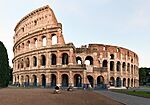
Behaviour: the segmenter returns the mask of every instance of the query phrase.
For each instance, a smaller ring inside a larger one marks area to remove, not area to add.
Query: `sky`
[[[17,23],[26,15],[32,11],[43,6],[48,5],[52,8],[57,18],[58,22],[62,23],[63,27],[63,33],[66,43],[73,42],[76,47],[80,47],[82,45],[87,45],[90,43],[95,43],[113,45],[123,47],[131,50],[138,54],[139,58],[139,67],[150,67],[150,28],[150,0],[1,0],[0,3],[0,41],[2,41],[7,49],[9,60],[10,66],[12,66],[13,52],[13,43],[14,29]]]

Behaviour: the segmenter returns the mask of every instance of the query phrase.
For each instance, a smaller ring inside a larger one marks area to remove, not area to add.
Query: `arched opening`
[[[51,74],[51,87],[55,87],[56,85],[56,75],[55,74]]]
[[[37,59],[34,55],[33,57],[33,67],[36,67],[37,65]]]
[[[107,67],[107,60],[103,60],[102,66],[105,67]]]
[[[120,77],[117,77],[116,80],[116,87],[121,87],[121,81]]]
[[[51,65],[56,65],[56,59],[57,61],[56,56],[55,54],[51,54]]]
[[[37,47],[37,38],[34,38],[34,43],[36,49]]]
[[[104,84],[104,77],[102,76],[98,76],[97,79],[97,86],[103,88]]]
[[[77,87],[81,87],[82,85],[82,78],[80,74],[75,74],[74,77],[74,86]]]
[[[114,71],[114,61],[110,61],[110,71]]]
[[[42,46],[46,46],[46,36],[43,36],[42,39]]]
[[[62,87],[68,87],[69,84],[68,81],[69,83],[68,76],[67,74],[63,74],[62,77]]]
[[[41,75],[42,79],[41,77],[42,81],[42,87],[44,87],[45,89],[46,85],[46,76],[43,74]]]
[[[26,75],[25,78],[25,87],[28,87],[29,85],[29,75]]]
[[[26,67],[29,67],[30,63],[29,58],[26,58]]]
[[[110,80],[110,86],[115,86],[115,81],[114,77],[111,77]]]
[[[93,65],[93,58],[91,56],[87,56],[85,59],[85,64],[88,65]]]
[[[123,78],[123,87],[126,87],[126,78]]]
[[[62,56],[62,64],[64,65],[68,65],[68,60],[69,58],[67,53],[63,53]]]
[[[133,74],[133,65],[131,65],[131,74]]]
[[[114,54],[110,54],[110,59],[114,59]]]
[[[27,41],[27,48],[30,49],[30,41]]]
[[[35,75],[33,75],[33,86],[36,87],[37,87],[37,76]]]
[[[57,43],[57,35],[56,34],[52,34],[52,45],[58,44]]]
[[[130,79],[128,77],[128,87],[130,87]]]
[[[82,64],[82,60],[81,57],[76,57],[76,60],[77,64]]]
[[[133,87],[133,77],[131,80],[131,87]]]
[[[42,57],[41,61],[41,65],[44,66],[46,65],[46,59],[45,55],[41,55],[41,59]]]
[[[120,71],[120,65],[121,65],[119,61],[117,61],[117,66],[116,64],[117,68],[117,71]]]
[[[122,70],[125,71],[126,69],[126,63],[124,61],[122,65]]]
[[[128,62],[127,67],[127,71],[130,71],[130,64]]]
[[[25,67],[24,66],[23,63],[24,65],[24,60],[22,58],[21,63],[21,68]],[[19,65],[19,64],[18,63],[18,65]]]
[[[94,83],[94,80],[92,76],[88,75],[87,78],[87,82],[88,80],[89,87],[93,87]]]

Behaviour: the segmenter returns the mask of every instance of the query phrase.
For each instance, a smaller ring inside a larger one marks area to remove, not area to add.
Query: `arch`
[[[46,77],[43,73],[41,76],[42,83],[42,87],[44,87],[45,89],[46,85]]]
[[[87,78],[88,82],[90,87],[93,87],[94,83],[94,80],[92,76],[88,75]]]
[[[110,54],[110,59],[114,59],[114,54]]]
[[[93,65],[93,57],[91,56],[87,56],[85,59],[85,64],[88,65]]]
[[[104,84],[104,77],[102,76],[98,76],[97,79],[97,86],[103,86]]]
[[[117,71],[121,71],[120,70],[121,66],[120,68],[121,64],[120,61],[117,61],[117,66],[116,64]]]
[[[41,55],[42,60],[41,58],[41,64],[42,66],[46,66],[46,59],[45,55]]]
[[[62,64],[64,65],[68,65],[68,63],[69,57],[67,53],[63,53],[62,56]]]
[[[42,39],[42,46],[46,46],[46,36],[43,36]]]
[[[133,65],[131,65],[131,74],[133,74]]]
[[[28,39],[27,44],[27,48],[30,49],[30,41]]]
[[[68,87],[69,83],[68,75],[67,74],[63,74],[62,77],[62,87]]]
[[[34,43],[36,49],[38,45],[37,41],[37,38],[34,38]]]
[[[123,78],[123,87],[126,87],[126,78]]]
[[[105,67],[107,67],[107,60],[103,60],[102,66]]]
[[[33,56],[33,67],[36,67],[37,65],[37,57],[35,56]]]
[[[57,43],[57,35],[56,34],[52,34],[52,45],[58,44]]]
[[[55,74],[51,74],[51,87],[55,87],[56,85],[56,75]]]
[[[130,63],[128,63],[127,66],[127,71],[130,71]]]
[[[133,84],[134,82],[132,77],[131,82],[131,87],[135,86]]]
[[[29,85],[29,75],[26,75],[25,78],[25,87],[28,87]]]
[[[124,61],[122,65],[122,70],[125,71],[126,69],[126,63]]]
[[[30,63],[29,58],[26,58],[26,67],[29,67],[30,65]]]
[[[25,67],[24,66],[24,60],[22,58],[21,63],[21,68]],[[19,65],[19,63],[17,64]],[[18,67],[19,67],[20,66],[18,66]]]
[[[33,75],[32,79],[33,77],[33,86],[36,87],[37,87],[37,76],[35,75]]]
[[[121,79],[122,78],[118,77],[116,79],[116,87],[121,87]]]
[[[130,79],[128,77],[128,87],[130,87]]]
[[[114,71],[114,61],[110,61],[110,71]]]
[[[76,57],[76,60],[77,64],[82,64],[82,60],[81,57]]]
[[[51,65],[56,65],[57,61],[56,55],[55,54],[51,54]]]
[[[81,87],[82,85],[82,78],[80,74],[75,74],[74,77],[74,86],[77,87]]]
[[[115,86],[115,81],[114,77],[110,77],[110,86]]]

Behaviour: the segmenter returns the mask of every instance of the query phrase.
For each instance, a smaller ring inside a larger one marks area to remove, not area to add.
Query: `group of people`
[[[58,86],[56,86],[54,92],[54,94],[59,94],[60,92],[60,87]],[[67,89],[67,91],[72,91],[73,89],[72,85],[71,87],[70,85]]]

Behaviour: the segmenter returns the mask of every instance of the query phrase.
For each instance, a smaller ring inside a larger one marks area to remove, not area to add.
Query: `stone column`
[[[69,71],[69,86],[73,86],[74,85],[73,82],[73,78],[72,71]]]
[[[73,49],[70,49],[69,56],[69,65],[73,65]]]
[[[61,86],[61,78],[60,73],[61,72],[57,71],[57,81],[56,85],[59,86]]]
[[[60,53],[58,49],[57,54],[57,65],[61,65],[62,61],[62,58]]]

